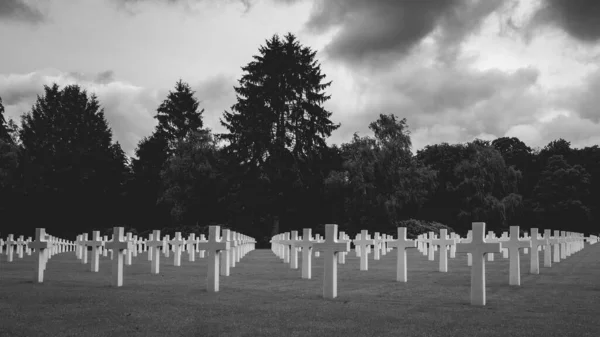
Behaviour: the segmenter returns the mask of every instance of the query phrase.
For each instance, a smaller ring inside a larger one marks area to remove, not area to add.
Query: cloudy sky
[[[130,156],[141,138],[150,134],[156,122],[152,115],[179,78],[191,84],[205,111],[205,125],[217,132],[224,131],[218,120],[235,101],[233,87],[242,73],[240,68],[248,63],[269,37],[293,32],[302,44],[315,50],[323,71],[333,83],[328,92],[333,98],[325,105],[333,114],[332,119],[343,124],[328,141],[338,144],[349,141],[353,133],[369,135],[368,124],[382,112],[408,118],[414,151],[433,143],[470,141],[476,138],[489,139],[515,135],[532,147],[542,147],[552,140],[563,137],[577,147],[600,144],[600,22],[600,0],[590,0],[76,0],[0,0],[0,93],[9,117],[16,118],[29,110],[45,84],[57,83],[62,86],[77,83],[98,96],[116,138]]]

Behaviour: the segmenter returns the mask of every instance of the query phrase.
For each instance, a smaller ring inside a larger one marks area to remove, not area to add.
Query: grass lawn
[[[221,290],[217,293],[205,292],[206,259],[198,259],[193,263],[187,261],[187,254],[182,255],[182,267],[173,267],[173,258],[162,257],[160,275],[150,275],[150,264],[145,253],[135,258],[132,266],[125,266],[124,287],[110,288],[110,260],[102,257],[99,273],[92,273],[76,259],[74,251],[52,257],[48,264],[43,284],[33,284],[34,255],[7,264],[4,254],[0,263],[0,336],[328,336],[593,336],[600,337],[600,244],[590,246],[586,244],[586,248],[550,268],[541,267],[541,275],[529,275],[529,255],[521,255],[522,287],[508,286],[508,260],[496,254],[494,262],[487,262],[487,307],[474,307],[469,304],[470,270],[466,263],[466,254],[457,254],[457,259],[449,259],[449,273],[437,273],[438,261],[432,262],[412,248],[408,254],[408,283],[395,283],[395,251],[375,262],[370,255],[369,271],[359,271],[359,260],[352,251],[338,270],[338,298],[329,301],[322,298],[323,258],[313,258],[313,280],[300,279],[301,270],[292,270],[269,250],[256,250],[248,254],[233,268],[229,277],[221,277]]]

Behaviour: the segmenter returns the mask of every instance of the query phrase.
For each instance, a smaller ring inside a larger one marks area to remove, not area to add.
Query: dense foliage
[[[464,144],[434,144],[412,154],[408,121],[393,114],[381,114],[370,123],[371,136],[357,136],[339,146],[326,144],[327,139],[339,126],[330,120],[332,113],[322,106],[331,97],[325,92],[330,85],[315,58],[316,52],[301,45],[292,34],[283,37],[273,36],[243,69],[243,74],[234,88],[238,100],[223,115],[221,122],[228,132],[215,135],[204,126],[200,101],[187,83],[180,80],[157,108],[155,131],[140,141],[133,158],[128,158],[112,135],[98,99],[76,85],[46,87],[30,111],[23,115],[20,125],[4,118],[4,109],[0,98],[0,211],[3,217],[2,235],[12,232],[33,234],[34,227],[44,227],[52,234],[72,237],[78,233],[120,225],[142,235],[153,229],[162,229],[165,233],[199,231],[204,232],[207,225],[218,224],[252,235],[264,243],[275,233],[308,227],[323,235],[324,223],[338,223],[341,229],[353,236],[362,229],[393,234],[397,226],[409,227],[409,236],[450,227],[463,235],[474,221],[487,222],[489,230],[502,231],[513,225],[596,233],[600,232],[600,150],[597,146],[575,149],[564,139],[554,140],[542,149],[532,149],[518,139],[503,137],[490,142],[479,140]]]

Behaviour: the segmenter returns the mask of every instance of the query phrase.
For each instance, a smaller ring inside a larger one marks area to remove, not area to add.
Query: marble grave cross
[[[36,240],[28,244],[29,249],[35,249],[36,255],[36,268],[34,278],[34,283],[43,283],[45,267],[47,260],[47,250],[51,248],[51,243],[46,240],[46,234],[44,228],[36,228]]]
[[[368,230],[362,230],[360,234],[357,234],[356,238],[357,239],[353,240],[355,246],[359,249],[360,253],[360,271],[368,271],[368,253],[369,255],[368,247],[375,244],[375,240],[369,238]]]
[[[231,249],[229,249],[220,251],[220,276],[230,276],[230,266],[231,258],[230,260]],[[229,243],[229,248],[231,248],[231,233],[229,229],[222,229],[222,241]]]
[[[547,245],[548,239],[539,237],[538,228],[531,228],[531,237],[530,239],[531,243],[530,266],[530,274],[539,274],[539,247],[542,246]]]
[[[134,245],[133,241],[128,238],[124,238],[124,227],[113,227],[113,236],[111,241],[106,243],[106,249],[112,250],[113,254],[111,273],[111,285],[115,287],[121,287],[123,284],[123,267],[124,251],[130,252],[134,249]]]
[[[104,244],[103,240],[101,239],[99,231],[93,231],[92,239],[87,241],[86,242],[86,246],[92,247],[92,258],[90,266],[90,272],[99,272],[100,249]]]
[[[312,229],[308,228],[304,228],[303,231],[302,240],[294,242],[294,247],[301,248],[302,250],[302,279],[311,279],[312,273],[312,251],[315,241],[312,240]]]
[[[519,286],[520,284],[520,249],[526,248],[530,248],[532,245],[530,240],[522,240],[519,238],[520,234],[519,230],[519,226],[510,226],[510,236],[509,240],[501,243],[502,247],[509,249],[509,284]]]
[[[209,226],[209,236],[207,242],[199,242],[200,249],[207,252],[209,257],[207,278],[206,283],[208,292],[219,292],[219,272],[220,252],[230,250],[230,242],[220,238],[220,226]]]
[[[439,254],[440,258],[439,265],[439,272],[448,272],[448,247],[455,244],[455,239],[448,239],[447,233],[447,229],[440,229],[440,238],[432,240],[431,244],[439,246]]]
[[[468,253],[472,253],[471,282],[471,304],[474,305],[483,306],[486,304],[485,255],[489,253],[499,253],[501,248],[500,243],[490,243],[486,242],[484,237],[485,229],[485,222],[474,222],[472,225],[471,243],[461,243],[457,244],[457,252]]]
[[[333,299],[337,297],[337,254],[341,252],[350,252],[350,240],[339,241],[337,240],[338,234],[338,226],[335,224],[326,224],[326,231],[325,240],[314,244],[313,249],[318,252],[323,252],[324,264],[324,281],[323,294],[324,298]]]
[[[160,230],[154,230],[150,236],[147,242],[148,248],[149,246],[152,253],[151,268],[151,274],[159,274],[160,266],[160,255],[161,251],[160,248],[164,245],[164,240],[160,240]]]
[[[393,240],[388,242],[388,247],[397,249],[397,270],[396,281],[401,282],[407,282],[407,262],[406,249],[411,248],[417,248],[417,241],[410,239],[406,239],[406,227],[398,227],[398,240]]]
[[[182,251],[185,241],[182,239],[181,232],[175,232],[174,238],[173,239],[168,241],[172,246],[174,249],[174,266],[178,266],[177,267],[181,266],[181,259]]]

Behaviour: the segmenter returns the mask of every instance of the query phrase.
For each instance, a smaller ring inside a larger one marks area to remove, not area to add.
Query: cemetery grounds
[[[438,255],[433,263],[415,249],[408,250],[408,283],[395,282],[396,250],[376,261],[370,256],[369,271],[359,271],[359,260],[352,250],[346,258],[346,263],[338,266],[338,297],[332,301],[322,298],[323,278],[323,259],[314,257],[312,280],[300,279],[300,269],[294,271],[268,249],[251,250],[231,271],[231,276],[220,276],[220,291],[212,294],[206,291],[207,258],[190,262],[184,253],[180,267],[173,266],[173,259],[161,255],[160,275],[151,275],[147,254],[138,254],[131,266],[124,266],[124,287],[116,288],[110,286],[111,259],[101,256],[99,273],[93,273],[70,252],[56,255],[48,262],[43,284],[34,283],[35,254],[7,263],[4,254],[0,262],[0,336],[290,336],[581,336],[600,337],[600,245],[585,244],[585,248],[549,268],[540,266],[540,275],[529,274],[529,255],[521,254],[521,286],[508,286],[508,260],[497,253],[493,262],[486,262],[487,288],[487,306],[481,307],[469,305],[470,275],[466,254],[457,253],[455,258],[448,261],[449,273],[438,273]]]

